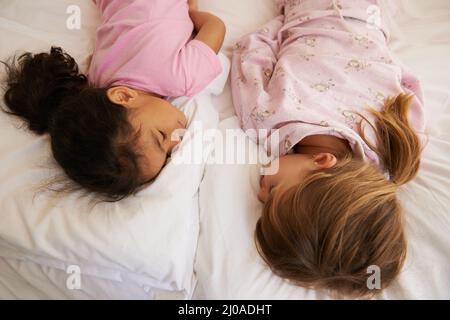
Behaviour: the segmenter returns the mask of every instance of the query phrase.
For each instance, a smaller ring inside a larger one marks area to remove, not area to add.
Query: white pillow
[[[133,281],[156,290],[182,291],[187,297],[192,291],[193,262],[198,234],[198,204],[197,191],[203,174],[204,164],[168,164],[154,183],[136,196],[114,203],[97,203],[94,195],[84,196],[80,193],[60,194],[47,191],[44,186],[47,180],[56,171],[60,171],[56,164],[49,165],[51,158],[48,136],[39,137],[27,132],[17,130],[17,122],[6,115],[0,114],[0,136],[9,138],[0,141],[0,236],[0,257],[28,260],[43,265],[64,270],[70,265],[78,265],[84,275],[119,281]],[[217,114],[212,107],[209,94],[205,93],[193,100],[175,101],[192,120],[201,121],[204,129],[214,128],[218,122]],[[191,148],[190,144],[200,143],[207,149],[209,141],[203,141],[200,132],[197,128],[191,140],[181,144],[179,152]]]
[[[64,271],[71,265],[79,266],[83,276],[120,282],[131,282],[142,287],[150,299],[166,291],[180,293],[182,297],[190,297],[193,287],[193,264],[198,234],[198,188],[203,174],[204,164],[168,164],[154,183],[136,196],[114,203],[97,203],[95,195],[84,196],[80,193],[60,194],[46,190],[45,185],[50,177],[62,172],[52,159],[48,136],[37,136],[25,130],[17,130],[23,122],[0,112],[0,252],[0,257],[10,260],[24,261]],[[2,3],[2,12],[0,18],[0,39],[9,46],[1,46],[0,59],[4,59],[16,51],[48,51],[51,45],[59,45],[66,49],[79,61],[85,71],[93,46],[93,39],[98,16],[91,1],[58,1],[42,0],[37,2],[21,1],[7,1]],[[218,123],[218,116],[212,105],[211,94],[220,94],[227,78],[229,67],[228,60],[222,56],[223,72],[205,91],[193,99],[179,98],[174,101],[187,115],[190,121],[201,121],[205,130],[216,127]],[[82,29],[74,31],[65,29],[66,7],[73,4],[80,5],[82,14]],[[190,126],[189,131],[194,132],[192,140],[182,142],[179,153],[191,143],[201,143],[207,150],[209,142],[202,140],[199,129]],[[65,290],[65,283],[61,283],[61,290]],[[29,19],[31,14],[37,19]]]

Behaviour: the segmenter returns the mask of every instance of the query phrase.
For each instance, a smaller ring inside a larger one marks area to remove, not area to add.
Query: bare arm
[[[224,39],[226,30],[225,25],[221,19],[214,15],[209,13],[196,10],[192,8],[189,12],[191,18],[194,24],[195,29],[197,33],[195,39],[204,43],[210,47],[214,52],[218,53],[222,46]]]
[[[198,1],[196,0],[188,0],[189,11],[190,10],[198,10]]]

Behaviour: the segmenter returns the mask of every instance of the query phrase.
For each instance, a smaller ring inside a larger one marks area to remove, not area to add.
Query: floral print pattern
[[[413,125],[418,131],[423,130],[423,100],[420,83],[414,75],[406,69],[390,51],[386,41],[387,28],[371,29],[365,25],[366,9],[370,4],[376,4],[378,0],[340,0],[337,7],[331,0],[276,0],[279,7],[284,9],[284,14],[272,20],[256,32],[243,37],[234,48],[231,78],[233,101],[243,129],[278,129],[281,138],[278,156],[288,153],[304,137],[314,134],[327,134],[347,139],[354,152],[363,158],[378,164],[379,159],[363,140],[358,131],[361,115],[369,120],[373,119],[367,108],[381,108],[386,98],[404,92],[414,94],[413,104],[411,108]],[[365,133],[369,141],[374,141],[373,133]],[[263,144],[268,141],[258,141]]]

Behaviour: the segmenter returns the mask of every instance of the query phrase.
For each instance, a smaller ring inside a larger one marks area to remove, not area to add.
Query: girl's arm
[[[189,11],[190,16],[194,24],[195,29],[197,33],[195,40],[199,40],[209,46],[214,52],[218,53],[222,46],[224,39],[226,30],[225,25],[221,19],[214,15],[206,12],[202,12],[194,9]]]
[[[188,0],[189,11],[190,10],[198,10],[198,1],[196,0]]]

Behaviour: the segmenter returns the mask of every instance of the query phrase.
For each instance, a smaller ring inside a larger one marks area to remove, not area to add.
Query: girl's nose
[[[267,202],[268,196],[269,196],[267,187],[265,183],[265,179],[266,177],[262,175],[260,178],[260,187],[257,196],[260,201],[260,202],[265,203]]]
[[[169,152],[172,153],[174,148],[182,141],[183,133],[184,135],[184,130],[182,129],[176,129],[171,133],[169,141]]]
[[[257,196],[260,202],[261,202],[265,204],[267,202],[269,194],[268,193],[266,189],[264,188],[260,188],[259,192],[258,192]]]

